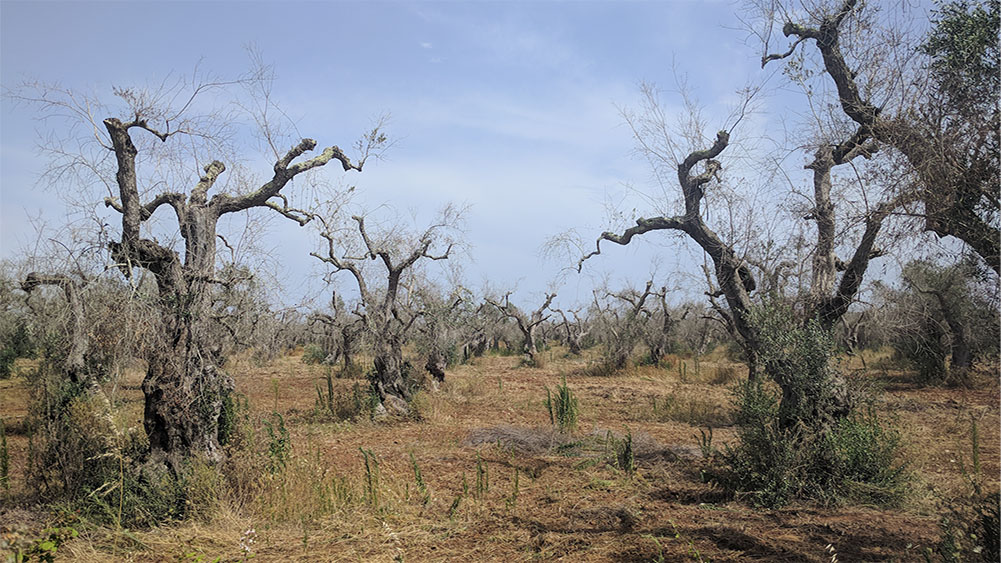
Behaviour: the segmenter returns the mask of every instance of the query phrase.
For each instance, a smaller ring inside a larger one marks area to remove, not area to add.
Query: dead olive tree
[[[820,67],[836,88],[835,104],[858,128],[858,134],[897,150],[916,179],[903,189],[924,208],[913,212],[925,218],[924,228],[941,236],[952,235],[968,244],[996,273],[1001,273],[1001,234],[998,223],[1001,212],[997,189],[999,178],[999,132],[1001,121],[998,69],[998,1],[992,0],[971,6],[964,3],[943,3],[926,38],[901,36],[894,25],[881,25],[875,11],[859,0],[841,0],[801,10],[775,1],[765,5],[762,36],[765,51],[761,65],[803,54],[801,45],[813,43],[821,57]],[[769,40],[776,25],[781,25],[782,34],[793,41],[783,53],[769,53]],[[883,55],[889,46],[897,46],[897,50]]]
[[[506,317],[493,306],[485,301],[473,308],[474,298],[470,297],[463,303],[470,305],[466,307],[460,307],[461,318],[463,329],[462,359],[464,363],[472,358],[482,357],[491,347],[496,348],[499,341],[498,332]]]
[[[406,414],[410,410],[407,402],[417,390],[412,369],[403,359],[403,347],[407,334],[421,315],[403,306],[400,297],[411,299],[406,284],[401,283],[421,259],[433,261],[446,260],[457,243],[452,236],[461,222],[461,211],[449,205],[429,228],[417,234],[407,234],[392,228],[373,236],[367,231],[365,218],[357,215],[350,217],[355,224],[354,232],[337,222],[337,216],[314,215],[320,227],[320,235],[326,243],[323,251],[310,254],[331,267],[333,273],[348,272],[354,278],[359,294],[360,303],[356,313],[372,340],[373,370],[370,375],[370,384],[378,392],[383,408],[394,414]],[[445,246],[437,255],[431,249],[438,246]],[[371,262],[379,263],[379,268],[366,267]]]
[[[34,294],[44,293],[44,286],[56,286],[65,299],[68,315],[65,321],[65,344],[53,345],[50,333],[41,364],[30,376],[32,400],[28,422],[33,429],[33,446],[30,451],[28,478],[47,495],[55,495],[61,498],[80,498],[105,485],[112,470],[117,464],[112,456],[120,447],[120,435],[113,421],[111,404],[100,384],[110,368],[95,361],[91,356],[94,340],[103,336],[95,323],[98,316],[107,316],[111,309],[99,299],[91,299],[91,289],[99,288],[98,279],[78,271],[71,274],[33,272],[26,275],[20,288],[28,294],[27,304],[36,315],[51,315],[53,310],[41,304],[49,300],[43,295],[33,298]]]
[[[110,118],[103,120],[119,165],[116,178],[119,194],[117,199],[109,198],[106,203],[122,215],[121,239],[111,243],[112,256],[127,277],[134,275],[135,268],[147,269],[155,275],[162,309],[163,336],[162,345],[149,360],[149,367],[142,386],[145,398],[144,425],[150,441],[151,457],[161,457],[176,469],[182,460],[196,453],[217,461],[221,455],[218,445],[218,421],[224,397],[232,388],[232,380],[218,367],[216,356],[208,339],[211,305],[209,288],[215,281],[217,221],[224,215],[257,207],[270,208],[293,217],[290,210],[271,201],[296,175],[336,160],[344,170],[360,170],[364,162],[353,163],[336,145],[326,148],[318,156],[299,162],[295,160],[316,147],[316,140],[303,139],[275,162],[273,177],[255,190],[239,196],[219,192],[209,199],[208,192],[226,168],[218,159],[204,166],[204,173],[188,195],[181,192],[163,192],[144,203],[139,196],[135,166],[137,150],[132,140],[134,132],[152,134],[165,143],[173,135],[167,122],[163,131],[155,128],[139,113],[128,119]],[[140,235],[140,226],[163,205],[168,205],[175,213],[179,229],[185,242],[183,261],[176,250]]]
[[[707,294],[714,310],[744,349],[751,379],[758,373],[759,334],[749,317],[757,284],[750,262],[742,251],[719,235],[706,221],[704,204],[708,190],[725,188],[724,167],[719,158],[730,144],[730,132],[721,129],[710,147],[685,153],[681,149],[683,141],[694,146],[702,136],[690,124],[679,133],[681,140],[670,138],[672,128],[653,90],[645,88],[645,112],[640,115],[626,114],[639,148],[658,171],[674,168],[682,197],[683,211],[677,214],[636,219],[636,225],[619,234],[605,231],[597,240],[595,250],[581,258],[577,269],[588,259],[601,253],[601,241],[607,241],[622,245],[628,245],[635,236],[654,231],[680,231],[697,244],[711,260],[711,271],[707,268],[706,275],[710,288]],[[828,330],[841,318],[857,295],[870,260],[879,254],[874,247],[885,220],[907,197],[891,194],[881,197],[871,194],[875,203],[860,212],[851,229],[836,229],[833,203],[830,196],[833,168],[860,156],[870,156],[875,150],[869,134],[863,130],[858,130],[841,142],[819,142],[814,160],[805,167],[813,173],[814,204],[810,218],[818,218],[817,240],[812,275],[812,297],[804,309],[803,319],[819,318],[822,326]],[[839,246],[849,246],[852,255],[846,263],[836,256]],[[721,297],[725,300],[725,307],[715,301]],[[860,230],[856,240],[850,240]],[[834,238],[839,231],[842,238]]]
[[[625,369],[636,345],[642,340],[650,314],[646,307],[648,298],[659,295],[653,288],[653,280],[646,282],[644,289],[640,291],[633,288],[628,288],[619,292],[603,291],[604,304],[599,300],[597,290],[594,295],[594,307],[600,314],[596,320],[601,332],[599,337],[605,345],[606,364],[614,371]]]
[[[415,293],[415,311],[420,317],[417,327],[416,343],[419,351],[424,354],[426,361],[424,367],[432,377],[432,384],[436,386],[445,381],[445,369],[461,360],[460,353],[462,334],[465,322],[462,306],[467,303],[468,293],[460,287],[446,293],[429,282],[424,282]]]
[[[570,354],[578,356],[582,354],[585,340],[591,332],[591,327],[586,318],[580,317],[581,308],[569,310],[573,317],[573,322],[566,315],[567,311],[560,309],[553,309],[553,311],[559,314],[562,320],[558,325],[563,329],[563,338],[568,348]]]
[[[355,370],[355,364],[353,359],[360,344],[360,337],[363,329],[361,316],[349,312],[342,297],[333,291],[331,298],[331,313],[315,312],[309,315],[309,323],[322,323],[333,343],[325,348],[324,352],[329,353],[324,362],[328,364],[336,364],[339,360],[342,364],[341,377],[349,377]]]
[[[583,266],[584,261],[601,253],[600,242],[605,240],[621,245],[628,245],[635,236],[658,230],[678,230],[688,235],[711,257],[715,270],[715,277],[729,308],[729,318],[737,332],[746,344],[750,372],[753,377],[757,369],[756,357],[757,335],[749,320],[751,305],[750,292],[754,291],[756,285],[749,267],[732,246],[725,243],[703,220],[702,204],[706,186],[716,177],[723,165],[716,159],[729,144],[730,134],[726,131],[719,131],[711,148],[692,151],[677,164],[677,176],[684,198],[684,214],[637,219],[635,226],[628,229],[621,235],[611,232],[605,232],[598,238],[595,250],[581,258],[578,269]],[[701,171],[695,171],[697,166],[701,167]]]
[[[21,289],[29,294],[38,288],[44,286],[54,286],[61,289],[68,304],[70,315],[70,323],[68,330],[69,347],[63,366],[63,371],[70,381],[82,388],[87,388],[96,381],[88,371],[87,360],[86,356],[90,348],[90,341],[84,308],[84,303],[81,293],[85,285],[84,280],[63,274],[47,274],[32,272],[27,275],[21,285]]]
[[[667,287],[661,287],[660,291],[653,294],[657,299],[658,306],[650,310],[646,328],[643,332],[643,338],[649,349],[651,363],[658,366],[662,364],[665,355],[677,347],[674,337],[675,327],[688,316],[690,309],[684,309],[680,315],[673,313],[667,303]],[[702,350],[695,348],[696,356],[701,355]]]
[[[514,320],[523,337],[522,349],[525,364],[531,366],[538,365],[537,331],[540,325],[550,317],[544,313],[557,295],[553,293],[546,293],[543,305],[527,315],[509,302],[511,292],[507,292],[504,296],[502,303],[485,297],[485,301],[491,305],[506,317]]]
[[[217,462],[223,454],[219,446],[219,419],[225,396],[232,388],[232,380],[220,368],[219,348],[212,343],[212,286],[220,282],[217,265],[217,225],[222,217],[255,209],[268,209],[303,224],[309,218],[291,208],[282,192],[298,176],[336,161],[344,171],[361,171],[367,155],[387,141],[377,128],[359,142],[360,160],[353,161],[337,146],[329,146],[311,158],[302,158],[318,146],[315,140],[306,138],[281,151],[279,137],[265,120],[257,120],[276,158],[265,181],[249,185],[241,180],[248,177],[239,167],[231,180],[221,184],[228,166],[211,153],[233,160],[230,115],[202,111],[209,102],[206,93],[268,82],[259,74],[244,80],[227,83],[180,83],[157,90],[116,88],[114,93],[125,105],[117,111],[70,91],[34,86],[35,94],[16,98],[40,105],[49,116],[68,117],[85,127],[78,154],[70,154],[64,145],[51,147],[56,162],[49,177],[61,181],[74,175],[108,188],[105,205],[120,215],[119,230],[108,234],[107,246],[114,263],[127,280],[138,280],[146,271],[155,278],[158,340],[146,357],[148,367],[142,386],[145,401],[143,419],[150,446],[149,461],[181,473],[184,461],[195,455]],[[154,219],[168,209],[184,244],[177,244],[152,236]],[[96,110],[118,114],[102,118],[95,115]],[[200,177],[191,171],[201,167]]]

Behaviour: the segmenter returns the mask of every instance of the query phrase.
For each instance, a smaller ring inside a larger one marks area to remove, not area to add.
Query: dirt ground
[[[282,414],[294,446],[287,468],[252,498],[223,495],[211,516],[147,530],[120,531],[92,525],[60,548],[59,561],[241,561],[253,555],[253,561],[789,561],[920,561],[924,550],[938,541],[941,504],[967,491],[963,470],[970,467],[970,417],[979,421],[982,470],[991,489],[999,487],[999,392],[995,373],[986,373],[977,389],[920,387],[898,372],[870,368],[867,375],[885,389],[879,408],[904,435],[903,459],[913,476],[911,493],[898,508],[796,504],[775,510],[757,509],[726,496],[701,478],[700,428],[712,424],[714,446],[734,439],[727,423],[731,386],[744,372],[722,361],[670,358],[670,368],[637,367],[610,378],[575,375],[587,360],[564,358],[558,349],[548,353],[546,368],[518,368],[518,357],[488,356],[451,370],[443,387],[418,397],[420,420],[330,422],[314,415],[318,383],[325,390],[324,367],[304,365],[296,354],[261,366],[246,358],[226,365],[239,391],[249,397],[251,423],[258,428],[273,409]],[[0,381],[0,413],[6,426],[14,487],[23,481],[28,444],[21,427],[28,403],[22,379]],[[578,428],[571,437],[554,433],[543,401],[564,377],[581,404]],[[141,410],[140,371],[129,372],[110,393],[124,408],[118,422],[123,427],[138,425]],[[45,527],[57,518],[48,510],[0,507],[0,528]],[[638,470],[630,475],[613,464],[615,443],[628,433],[632,436]],[[358,380],[334,379],[335,391],[347,397]]]

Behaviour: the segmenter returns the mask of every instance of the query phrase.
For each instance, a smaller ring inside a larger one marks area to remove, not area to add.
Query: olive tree
[[[710,197],[715,192],[739,191],[740,176],[725,174],[724,151],[731,145],[731,131],[719,130],[708,147],[696,109],[690,108],[678,126],[673,126],[654,89],[645,87],[643,112],[624,114],[634,133],[638,148],[666,183],[671,170],[680,189],[679,208],[674,213],[636,219],[635,224],[621,233],[605,232],[597,240],[595,249],[581,258],[578,269],[589,259],[601,253],[603,240],[625,246],[637,236],[659,231],[680,232],[698,245],[712,263],[706,267],[709,303],[744,349],[751,379],[757,375],[760,338],[750,316],[758,284],[754,271],[753,249],[762,242],[721,235],[708,221],[707,204],[723,205],[728,212],[716,215],[732,216],[739,203],[728,197]],[[833,169],[860,157],[870,157],[875,150],[866,131],[858,129],[852,132],[834,131],[823,135],[816,141],[814,159],[805,165],[813,177],[812,205],[807,218],[816,220],[816,242],[810,247],[814,256],[811,273],[810,295],[803,307],[803,319],[819,318],[822,328],[829,330],[845,313],[857,295],[871,259],[881,254],[875,245],[885,221],[902,203],[903,197],[879,186],[862,186],[872,204],[854,214],[848,228],[836,226],[835,207],[831,195]],[[843,261],[836,253],[849,251],[849,258]],[[717,220],[721,228],[733,229],[721,220]],[[717,298],[723,298],[725,306],[717,303]]]
[[[184,460],[196,455],[220,461],[219,420],[225,396],[232,388],[232,381],[220,366],[220,350],[212,343],[212,287],[220,283],[217,252],[218,224],[223,217],[253,210],[267,210],[304,224],[309,217],[291,208],[283,191],[299,176],[334,162],[344,171],[361,171],[368,155],[385,144],[386,138],[377,127],[358,143],[359,157],[354,160],[334,144],[310,157],[318,142],[306,137],[279,148],[286,140],[274,123],[268,121],[267,111],[272,109],[268,72],[259,72],[235,82],[182,81],[153,88],[114,88],[118,103],[114,108],[76,92],[35,84],[13,94],[19,99],[39,105],[47,117],[64,119],[69,135],[44,147],[55,161],[46,179],[62,184],[76,182],[85,194],[98,185],[107,189],[104,205],[118,215],[117,227],[102,232],[113,263],[126,279],[136,283],[148,274],[155,280],[154,306],[157,311],[157,341],[146,356],[147,370],[142,386],[144,402],[143,420],[150,446],[149,461],[182,472]],[[269,172],[257,182],[236,155],[235,124],[242,115],[226,114],[212,103],[213,96],[236,95],[245,87],[261,109],[254,122],[260,126],[274,161]],[[168,211],[181,240],[153,235],[166,219],[164,210]],[[234,173],[228,177],[226,159],[232,164]]]
[[[432,377],[432,384],[436,386],[445,381],[445,369],[461,360],[460,356],[464,329],[467,324],[465,311],[462,305],[468,305],[469,295],[463,288],[457,287],[447,292],[426,280],[416,292],[414,305],[416,314],[420,316],[417,326],[416,342],[418,349],[426,358],[424,368]]]
[[[354,356],[361,343],[360,337],[363,330],[362,321],[359,315],[349,311],[342,297],[337,292],[332,292],[330,313],[317,311],[309,315],[309,324],[322,323],[329,344],[323,350],[328,354],[324,361],[328,364],[336,364],[339,360],[342,364],[342,377],[352,374],[355,369]]]
[[[65,297],[70,315],[70,321],[67,332],[69,345],[62,369],[63,373],[72,383],[85,388],[90,387],[96,380],[87,368],[87,355],[90,350],[90,340],[82,293],[86,285],[86,280],[65,274],[30,272],[21,284],[21,289],[29,294],[44,286],[58,287]]]
[[[605,290],[600,299],[598,290],[593,295],[594,310],[598,312],[595,323],[599,331],[598,337],[605,345],[605,362],[614,371],[624,369],[636,345],[642,340],[647,332],[647,324],[650,318],[650,311],[647,306],[647,300],[663,294],[653,290],[653,280],[648,280],[643,290],[628,288],[615,293]]]
[[[542,305],[530,313],[526,314],[510,302],[511,292],[507,292],[501,301],[485,298],[486,302],[506,317],[514,321],[523,338],[522,343],[522,351],[526,365],[535,366],[539,365],[538,352],[538,340],[537,333],[541,324],[548,319],[549,315],[545,314],[556,295],[555,293],[546,293]]]
[[[976,359],[997,354],[999,332],[996,299],[996,286],[984,282],[973,260],[967,257],[957,262],[943,265],[929,260],[912,260],[903,266],[899,288],[882,287],[878,295],[886,304],[886,316],[893,319],[894,327],[892,342],[897,351],[916,369],[923,380],[931,383],[942,382],[952,385],[965,385],[970,383],[970,371]]]
[[[556,324],[563,330],[563,339],[567,346],[570,354],[578,356],[581,355],[585,344],[585,340],[591,332],[591,326],[586,316],[581,316],[582,308],[578,308],[567,311],[560,309],[553,309],[554,312],[560,315],[562,321]],[[572,322],[567,316],[568,311],[573,317]]]
[[[393,414],[405,414],[409,412],[407,401],[413,397],[417,387],[411,367],[404,362],[403,351],[406,336],[420,316],[418,312],[405,306],[412,298],[409,280],[419,262],[447,260],[459,241],[457,237],[462,218],[462,210],[448,205],[428,228],[416,233],[406,232],[397,226],[370,233],[364,216],[352,215],[353,226],[337,221],[337,214],[315,215],[324,244],[324,250],[310,254],[330,267],[333,274],[348,273],[354,279],[359,295],[359,306],[356,312],[372,341],[373,367],[369,382],[379,395],[383,407]]]
[[[903,34],[895,24],[882,22],[874,7],[857,0],[844,0],[797,6],[774,2],[762,5],[763,65],[792,58],[797,66],[814,65],[823,71],[819,79],[832,81],[835,88],[834,103],[857,128],[857,136],[892,148],[914,178],[902,190],[922,207],[908,211],[924,218],[924,229],[940,236],[953,236],[967,243],[996,273],[1001,273],[1000,233],[1001,201],[998,197],[1001,116],[998,33],[1001,1],[943,3],[934,15],[930,32],[924,37]],[[778,26],[791,43],[784,52],[770,52],[769,40]],[[819,53],[821,61],[804,60],[803,50],[812,44]]]

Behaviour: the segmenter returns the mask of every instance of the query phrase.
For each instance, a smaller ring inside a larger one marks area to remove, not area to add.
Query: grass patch
[[[729,410],[711,399],[692,394],[685,394],[673,393],[668,395],[659,397],[652,397],[646,409],[640,411],[639,419],[657,422],[681,422],[695,427],[714,426],[725,426],[732,423],[732,415]]]

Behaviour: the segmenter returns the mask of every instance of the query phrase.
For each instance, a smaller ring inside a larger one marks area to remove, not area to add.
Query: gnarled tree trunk
[[[315,148],[315,141],[305,138],[275,163],[273,179],[242,197],[219,193],[208,199],[206,194],[226,167],[215,160],[204,168],[205,173],[189,195],[176,192],[163,192],[144,205],[140,202],[136,166],[137,150],[131,138],[131,130],[143,129],[165,142],[174,133],[160,133],[138,116],[128,123],[112,117],[104,121],[118,164],[116,176],[119,199],[107,198],[105,204],[122,214],[122,240],[110,243],[112,256],[125,276],[132,277],[135,268],[144,268],[155,276],[158,292],[156,304],[160,312],[159,341],[147,359],[148,367],[142,386],[144,397],[144,426],[150,441],[150,463],[167,465],[176,472],[181,472],[184,460],[199,455],[214,463],[222,459],[219,441],[219,420],[225,395],[232,390],[233,382],[220,368],[219,350],[211,343],[209,327],[211,320],[210,284],[216,283],[216,225],[222,215],[255,207],[268,207],[303,224],[309,219],[297,211],[269,202],[295,175],[337,159],[345,170],[362,168],[355,165],[336,147],[327,148],[319,155],[303,162],[293,163],[302,154]],[[140,235],[141,226],[164,203],[173,209],[185,246],[183,262],[176,251]]]

